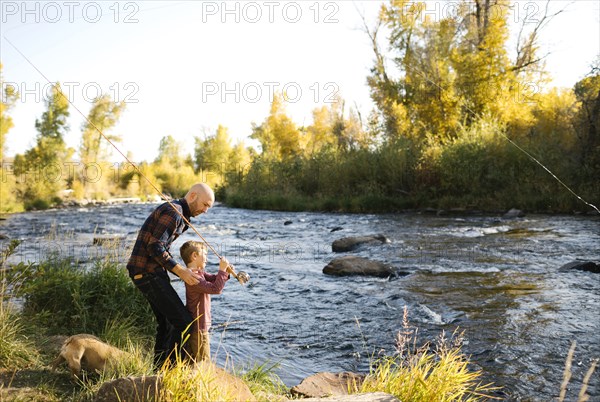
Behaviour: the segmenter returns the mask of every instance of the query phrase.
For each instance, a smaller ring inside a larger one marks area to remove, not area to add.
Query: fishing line
[[[67,101],[71,105],[111,146],[115,148],[120,155],[137,171],[140,176],[144,178],[159,195],[162,199],[166,201],[183,220],[199,237],[216,256],[221,260],[224,258],[222,257],[182,213],[175,206],[168,198],[165,194],[160,191],[157,187],[137,166],[134,162],[133,162],[88,118],[73,102],[66,97],[60,88],[54,85],[54,87],[58,89],[58,91]],[[7,37],[3,35],[4,39],[42,76],[51,86],[53,83],[20,51]],[[233,272],[232,275],[241,282],[245,278],[238,278],[238,274],[242,277],[242,273],[247,276],[248,275],[241,271],[237,273]]]
[[[588,202],[576,193],[566,184],[559,178],[548,168],[532,155],[520,146],[501,131],[496,131],[504,138],[515,147],[526,155],[540,166],[546,171],[559,183],[571,193],[578,199],[585,204],[589,206],[593,209],[600,214],[600,209],[594,205]],[[422,72],[419,69],[415,69],[416,72],[429,82],[442,91],[446,90],[442,86],[437,83],[433,81]],[[465,106],[465,108],[475,115],[477,114],[468,106]]]

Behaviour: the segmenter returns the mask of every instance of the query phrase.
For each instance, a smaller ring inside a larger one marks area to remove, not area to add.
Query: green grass
[[[154,317],[146,301],[130,280],[125,268],[109,260],[101,260],[88,269],[79,265],[70,259],[51,259],[35,265],[21,263],[12,268],[10,274],[19,280],[14,290],[14,295],[23,299],[23,317],[29,321],[33,322],[48,335],[61,334],[88,333],[102,336],[110,333],[121,332],[112,339],[127,339],[125,335],[130,334],[138,339],[151,337],[154,330]]]
[[[28,367],[38,362],[39,357],[32,345],[33,341],[27,337],[27,333],[23,324],[21,316],[14,311],[14,307],[3,297],[0,297],[0,368],[21,367]],[[4,294],[6,289],[0,285],[0,291]]]
[[[8,257],[15,252],[20,243],[19,241],[13,239],[4,249],[0,251],[0,368],[21,367],[28,367],[38,362],[39,355],[32,351],[33,341],[27,337],[27,332],[21,317],[8,294],[18,286],[13,277],[9,275],[5,263]]]
[[[260,400],[278,400],[283,395],[287,394],[287,389],[282,381],[274,371],[279,367],[279,363],[271,363],[268,361],[261,363],[255,362],[240,370],[236,374],[247,384],[251,391],[256,396],[261,396]]]

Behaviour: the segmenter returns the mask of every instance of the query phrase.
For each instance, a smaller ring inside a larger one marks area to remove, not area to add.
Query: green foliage
[[[233,146],[226,127],[219,125],[214,135],[210,135],[202,139],[196,136],[195,155],[195,160],[196,170],[200,176],[200,181],[205,182],[214,187],[219,187],[226,183],[238,183],[246,170],[247,170],[251,160],[251,154],[241,141]]]
[[[33,340],[27,336],[28,332],[23,324],[22,319],[14,310],[14,307],[7,301],[5,293],[6,289],[3,284],[0,288],[1,293],[0,298],[0,368],[23,368],[35,363],[40,358],[33,347]]]
[[[127,323],[121,325],[128,329],[136,328],[136,332],[145,336],[151,335],[153,330],[153,316],[141,293],[135,289],[124,268],[110,261],[99,261],[91,268],[87,270],[67,259],[51,259],[34,266],[20,264],[14,268],[14,272],[19,275],[21,282],[16,295],[24,299],[23,314],[37,323],[50,334],[70,334],[83,332],[95,334],[108,333],[110,328],[115,328],[115,322]]]
[[[2,74],[2,65],[0,62],[0,88],[2,88],[4,92],[1,97],[0,104],[0,161],[4,161],[5,143],[6,137],[8,132],[13,126],[12,118],[8,115],[8,111],[15,105],[18,97],[18,93],[14,87],[10,85],[5,85],[5,83]]]
[[[147,167],[145,174],[154,184],[158,184],[160,189],[164,192],[170,194],[173,198],[181,197],[186,194],[192,184],[196,182],[197,178],[193,169],[193,162],[190,157],[186,158],[182,155],[182,145],[175,140],[172,136],[166,136],[161,139],[158,156],[152,165]],[[152,189],[145,179],[140,177],[139,183],[147,188],[147,192],[144,194],[151,195],[156,194],[156,190]],[[150,173],[149,176],[146,172]]]
[[[11,298],[13,290],[18,286],[12,274],[8,270],[5,266],[6,259],[14,253],[20,242],[19,240],[12,240],[0,253],[0,368],[22,368],[38,362],[39,356],[33,349],[32,344],[32,339],[27,337],[27,332],[22,320],[21,316],[17,313],[17,309]]]
[[[192,184],[198,181],[198,179],[193,169],[190,165],[185,165],[178,168],[164,161],[160,163],[152,165],[152,171],[157,180],[154,181],[155,185],[157,183],[162,187],[162,191],[169,194],[175,198],[183,197],[187,192]],[[154,190],[147,194],[157,193]]]
[[[0,188],[0,213],[18,212],[22,211],[23,207],[22,203],[18,199],[17,195],[16,180],[13,171],[12,166],[6,163],[4,155],[6,146],[6,139],[8,132],[13,126],[13,122],[8,113],[15,104],[19,94],[13,86],[5,84],[2,74],[2,65],[0,62],[0,87],[5,92],[1,94],[0,105],[0,179],[1,183]]]
[[[279,161],[297,156],[301,154],[302,134],[298,129],[295,124],[285,113],[284,97],[279,94],[274,94],[269,115],[261,125],[253,125],[253,131],[251,138],[258,140],[260,142],[263,156],[269,160]]]
[[[599,190],[598,180],[600,169],[600,72],[600,66],[597,66],[591,74],[574,85],[574,92],[580,106],[575,119],[575,124],[580,141],[579,142],[582,172],[586,177],[590,185]]]
[[[19,201],[17,189],[17,184],[16,179],[11,168],[8,165],[7,168],[0,167],[0,178],[1,182],[0,189],[0,213],[10,213],[23,211],[24,207],[23,203]]]
[[[98,130],[112,142],[117,143],[122,140],[121,136],[110,133],[111,129],[118,123],[121,115],[125,108],[125,102],[117,103],[111,100],[110,95],[102,95],[95,100],[85,122],[82,127],[82,137],[79,152],[81,162],[85,164],[92,162],[104,161],[111,155],[112,147],[101,135]]]
[[[215,134],[204,139],[196,137],[195,156],[195,163],[198,171],[209,170],[215,172],[221,172],[225,169],[224,166],[229,163],[229,157],[233,150],[231,145],[231,141],[226,127],[219,125]]]
[[[182,150],[183,146],[178,142],[170,135],[169,135],[162,138],[159,145],[158,155],[156,159],[155,158],[155,163],[159,164],[164,162],[177,168],[183,166],[186,162],[182,155]]]
[[[116,124],[125,108],[125,102],[117,103],[113,102],[109,95],[103,95],[95,100],[82,127],[82,135],[79,150],[80,161],[75,168],[75,177],[70,178],[70,186],[74,193],[74,197],[78,199],[104,199],[109,198],[111,190],[115,187],[116,181],[111,174],[111,166],[107,161],[111,154],[112,147],[104,137],[114,143],[121,142],[121,136],[110,133]]]
[[[600,125],[600,81],[597,69],[576,85],[574,91],[554,89],[541,93],[529,87],[539,88],[545,78],[536,53],[540,25],[527,35],[520,36],[516,60],[510,60],[507,53],[509,1],[459,3],[440,19],[429,18],[427,4],[405,0],[391,0],[382,7],[375,27],[367,30],[376,57],[368,81],[377,110],[368,118],[366,134],[360,119],[344,118],[343,102],[315,109],[311,125],[296,132],[286,115],[281,97],[274,99],[270,114],[260,126],[255,126],[251,137],[260,141],[262,150],[239,181],[226,183],[227,188],[221,192],[232,206],[286,210],[313,210],[365,212],[387,212],[416,207],[469,208],[497,211],[515,207],[536,211],[563,212],[586,208],[546,171],[513,144],[509,139],[533,156],[585,199],[594,204],[600,203],[600,141],[597,129]],[[383,52],[377,35],[387,29],[389,52]],[[297,143],[305,152],[296,150]]]
[[[15,157],[14,166],[14,171],[17,177],[21,178],[18,185],[20,189],[20,196],[24,203],[26,209],[33,209],[46,208],[60,202],[60,198],[57,198],[59,190],[66,188],[67,176],[64,171],[65,163],[69,161],[73,153],[73,149],[68,149],[64,141],[64,136],[68,130],[67,119],[69,115],[67,97],[61,92],[60,84],[56,83],[52,88],[51,96],[46,101],[46,110],[40,119],[36,119],[35,126],[38,132],[35,146],[25,152],[23,156]]]
[[[274,371],[279,367],[278,363],[271,363],[268,361],[261,363],[255,362],[250,366],[241,370],[241,373],[236,373],[248,386],[253,395],[257,396],[262,395],[281,395],[285,393],[286,389],[285,385],[279,377]]]

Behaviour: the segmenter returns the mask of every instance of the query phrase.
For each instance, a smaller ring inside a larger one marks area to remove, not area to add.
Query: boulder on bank
[[[345,256],[332,260],[323,270],[324,274],[336,276],[353,276],[355,275],[364,276],[387,277],[396,273],[393,267],[387,264],[377,261],[370,260],[362,257],[352,256]]]
[[[376,392],[372,393],[356,394],[351,395],[341,396],[334,396],[326,398],[309,398],[300,400],[303,402],[366,402],[399,402],[401,401],[394,396],[383,392]]]
[[[162,377],[158,376],[134,377],[121,378],[102,384],[95,398],[95,402],[118,402],[122,401],[135,402],[159,401],[163,386],[163,382]],[[209,387],[213,390],[220,391],[230,396],[232,400],[252,402],[257,400],[256,399],[246,384],[240,379],[230,374],[226,371],[210,362],[204,362],[196,364],[195,371],[208,372],[206,379],[201,375],[196,376],[192,374],[190,380],[198,381],[198,387],[203,386],[202,381],[210,382]]]
[[[600,273],[600,265],[594,262],[588,261],[573,261],[566,264],[559,268],[559,272],[568,272],[573,270],[577,270],[595,273],[597,274]]]
[[[321,372],[305,378],[301,383],[291,388],[291,395],[307,398],[321,398],[331,396],[343,396],[348,395],[348,389],[356,390],[363,384],[364,376],[359,374],[348,372],[335,373],[325,372]]]
[[[135,402],[158,401],[162,387],[162,379],[158,376],[143,376],[141,377],[131,377],[121,378],[102,384],[96,395],[95,402],[115,402],[126,401]]]
[[[336,240],[332,243],[332,252],[344,252],[351,251],[364,244],[373,243],[382,244],[391,242],[388,238],[382,234],[375,235],[367,236],[347,237]]]
[[[225,370],[217,366],[211,362],[202,362],[197,364],[196,365],[196,370],[203,371],[207,371],[214,374],[210,374],[210,386],[211,388],[224,390],[227,395],[231,396],[232,400],[239,401],[252,402],[257,400],[244,381],[239,378],[234,376]]]

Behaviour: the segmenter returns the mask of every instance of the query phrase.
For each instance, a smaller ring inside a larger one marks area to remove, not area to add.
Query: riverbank
[[[559,200],[551,200],[543,198],[526,200],[508,199],[503,201],[496,199],[480,199],[446,198],[440,199],[430,198],[424,195],[392,197],[367,194],[353,197],[341,196],[316,196],[286,195],[278,193],[250,196],[237,192],[220,191],[217,198],[229,207],[257,210],[265,210],[295,212],[309,211],[314,212],[359,213],[424,213],[442,215],[480,215],[485,214],[502,215],[513,208],[536,214],[548,214],[599,215],[598,212],[582,203],[578,203],[563,197]]]
[[[126,376],[152,375],[152,336],[154,327],[153,316],[139,292],[134,289],[122,266],[109,261],[100,262],[91,269],[84,270],[71,260],[48,260],[35,265],[21,263],[11,267],[4,265],[5,258],[19,246],[14,243],[12,249],[3,249],[2,270],[2,295],[0,301],[0,396],[3,401],[33,400],[40,401],[93,401],[104,383]],[[385,391],[405,401],[461,400],[462,395],[471,395],[476,400],[483,400],[482,395],[496,391],[492,386],[480,384],[481,371],[468,369],[469,360],[460,350],[462,337],[435,340],[435,352],[426,345],[416,348],[416,331],[408,323],[398,338],[398,353],[392,356],[378,356],[371,361],[372,371],[349,391],[356,393]],[[66,337],[78,333],[90,333],[128,352],[130,357],[113,371],[97,375],[90,372],[84,381],[74,381],[64,367],[55,370],[50,366]],[[265,360],[248,364],[230,361],[226,367],[245,383],[259,400],[278,401],[296,398],[273,371],[278,365]],[[178,381],[165,382],[163,400],[209,401],[232,399],[215,391],[199,392],[181,386],[185,376],[193,375],[182,361],[177,366],[163,368],[158,373],[162,378],[177,377]]]
[[[470,203],[453,202],[433,203],[420,203],[416,200],[368,195],[350,198],[346,197],[314,197],[271,195],[248,197],[235,194],[226,196],[224,192],[217,192],[218,196],[214,206],[224,206],[232,208],[255,210],[285,212],[311,212],[365,214],[423,214],[441,216],[504,216],[512,210],[521,211],[521,214],[554,215],[599,216],[598,212],[590,207],[581,206],[570,209],[521,209],[512,204],[507,203],[505,207],[477,207]],[[103,200],[69,200],[48,208],[44,208],[39,210],[92,208],[104,206],[127,204],[154,204],[164,202],[157,196],[150,199],[143,200],[138,197],[122,197]],[[0,217],[11,215],[11,213],[0,213]],[[437,207],[429,205],[445,205]],[[13,212],[18,213],[25,211]]]

